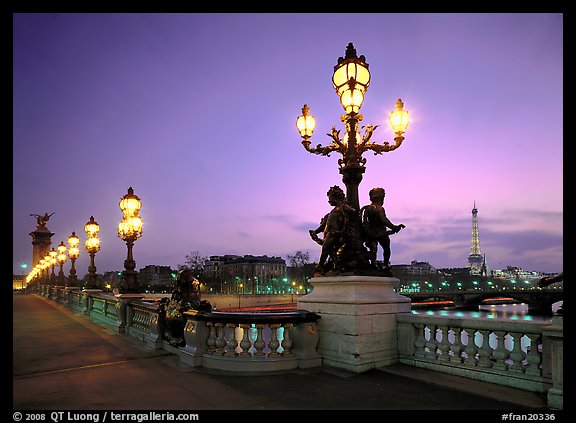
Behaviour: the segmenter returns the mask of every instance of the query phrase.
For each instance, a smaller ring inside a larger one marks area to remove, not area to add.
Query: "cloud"
[[[297,221],[297,218],[295,216],[287,214],[279,214],[277,215],[269,215],[261,216],[260,219],[264,221],[270,221],[276,224],[280,224],[289,229],[294,230],[298,232],[308,232],[308,230],[317,228],[320,222],[320,218],[316,222],[305,220],[307,221]]]

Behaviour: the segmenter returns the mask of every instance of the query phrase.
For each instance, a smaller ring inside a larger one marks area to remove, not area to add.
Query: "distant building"
[[[220,292],[231,293],[258,294],[288,293],[288,285],[286,277],[286,265],[285,260],[279,257],[245,255],[243,256],[212,256],[205,264],[205,276],[209,274],[215,278],[219,275],[219,280],[215,280],[216,284],[220,284]]]
[[[519,267],[515,266],[508,266],[504,269],[496,269],[491,272],[491,275],[495,278],[504,279],[527,280],[531,280],[540,279],[545,276],[551,276],[552,274],[533,271],[527,271]]]
[[[428,262],[422,261],[416,261],[414,260],[409,264],[392,265],[391,270],[395,277],[402,277],[407,278],[424,276],[438,273],[438,270],[434,267]]]
[[[14,275],[13,273],[13,290],[18,290],[25,289],[27,285],[26,282],[26,276],[24,275]]]
[[[147,265],[139,270],[138,275],[138,281],[141,287],[146,290],[146,289],[154,291],[163,291],[170,292],[175,287],[176,281],[176,276],[177,272],[173,270],[168,266],[152,265]]]
[[[209,259],[204,262],[204,277],[209,281],[220,281],[222,276],[222,265],[225,263],[235,259],[241,258],[243,256],[235,255],[225,255],[221,256],[215,255],[209,257]]]

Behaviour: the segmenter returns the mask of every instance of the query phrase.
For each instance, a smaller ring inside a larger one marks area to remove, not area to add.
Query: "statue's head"
[[[383,200],[385,196],[385,191],[383,188],[377,187],[378,188],[374,188],[369,191],[369,197],[372,202],[377,202],[375,201]]]
[[[180,288],[187,289],[197,290],[199,286],[199,281],[195,277],[192,270],[188,268],[182,268],[177,275],[177,284]]]
[[[345,195],[342,189],[338,186],[333,186],[328,190],[327,194],[329,201],[330,204],[339,204],[345,200]]]

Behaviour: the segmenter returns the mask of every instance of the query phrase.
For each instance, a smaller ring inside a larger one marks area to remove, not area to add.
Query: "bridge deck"
[[[400,365],[359,374],[323,367],[271,375],[234,375],[188,367],[179,363],[177,357],[162,350],[156,351],[144,348],[143,344],[133,338],[113,332],[88,320],[53,302],[31,294],[13,294],[13,410],[263,410],[268,409],[305,410],[509,410],[539,408],[546,404],[539,396],[519,390]]]

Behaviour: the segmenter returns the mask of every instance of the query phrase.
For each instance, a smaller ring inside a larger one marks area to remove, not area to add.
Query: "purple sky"
[[[13,65],[13,272],[19,275],[22,262],[33,266],[31,236],[37,222],[30,214],[54,213],[48,223],[54,247],[75,231],[85,242],[84,226],[92,214],[101,227],[101,249],[94,260],[98,271],[122,270],[127,248],[115,233],[122,216],[118,203],[130,185],[142,201],[143,236],[133,246],[137,269],[150,264],[178,266],[192,250],[204,256],[226,254],[285,256],[304,249],[316,261],[321,249],[307,235],[330,209],[325,192],[333,185],[344,187],[337,166],[338,152],[326,158],[305,152],[294,123],[306,102],[318,124],[311,144],[328,145],[330,126],[344,127],[339,118],[344,112],[330,82],[334,66],[350,41],[370,66],[371,82],[361,111],[365,124],[380,125],[371,140],[394,142],[386,118],[400,97],[413,118],[400,148],[380,156],[364,153],[367,168],[359,190],[361,206],[368,203],[368,190],[378,186],[385,187],[387,217],[408,227],[392,238],[392,264],[426,261],[437,267],[466,267],[471,241],[471,208],[477,203],[481,249],[491,270],[511,265],[542,272],[563,271],[563,14],[514,13],[428,14],[266,14],[262,13],[218,14],[14,14]],[[80,277],[87,272],[88,256],[83,248],[76,266]]]

